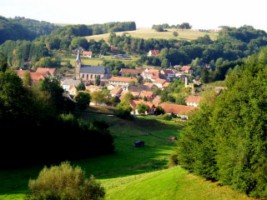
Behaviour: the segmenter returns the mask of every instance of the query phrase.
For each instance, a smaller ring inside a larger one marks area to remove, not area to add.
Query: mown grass
[[[209,199],[216,200],[220,200],[224,199],[227,200],[234,199],[245,200],[252,199],[244,195],[242,195],[226,186],[218,186],[218,184],[210,182],[189,173],[183,169],[179,167],[158,171],[139,175],[124,177],[126,178],[116,178],[114,179],[102,180],[103,187],[104,185],[107,190],[106,200],[111,200],[123,199],[132,200],[179,200],[183,199],[190,200],[205,200]]]
[[[125,33],[132,36],[132,37],[136,38],[151,39],[151,38],[158,39],[172,39],[181,40],[181,39],[190,41],[206,35],[209,35],[212,40],[216,40],[218,35],[218,33],[214,32],[202,32],[190,30],[174,29],[169,29],[168,28],[166,32],[157,32],[153,29],[138,29],[134,31],[118,32],[117,31],[116,35],[121,35]],[[93,39],[97,41],[104,39],[106,42],[108,39],[110,34],[106,32],[106,34],[95,35],[86,37],[87,40]],[[178,37],[173,36],[173,35],[174,30],[178,33]]]
[[[106,189],[106,199],[120,199],[124,200],[151,199],[167,200],[186,199],[242,199],[250,199],[226,187],[220,187],[215,183],[211,183],[191,174],[179,167],[166,169],[166,164],[168,158],[176,144],[168,140],[169,136],[175,136],[179,137],[179,132],[184,125],[178,122],[162,120],[154,116],[139,117],[133,121],[128,121],[109,115],[103,115],[92,113],[79,113],[80,117],[85,121],[100,120],[106,121],[110,126],[110,130],[113,136],[116,149],[114,154],[107,155],[94,158],[74,161],[70,164],[81,166],[89,177],[92,173],[97,178]],[[37,166],[18,170],[4,170],[0,171],[0,199],[10,200],[17,199],[23,199],[27,193],[27,187],[29,178],[36,178],[43,166]],[[133,142],[137,140],[141,140],[145,141],[145,147],[141,148],[137,148],[133,147]]]
[[[81,118],[86,121],[99,120],[106,120],[110,125],[110,130],[114,137],[116,152],[112,154],[94,158],[76,161],[72,162],[72,164],[81,166],[86,172],[88,176],[92,174],[99,179],[105,178],[105,179],[143,173],[164,168],[168,157],[175,145],[168,141],[168,135],[177,135],[181,125],[177,125],[173,122],[165,122],[156,120],[154,117],[141,117],[134,121],[123,120],[113,116],[95,114],[93,113],[80,114]],[[28,179],[32,178],[36,178],[43,166],[38,166],[19,170],[0,170],[0,199],[23,199],[27,192]],[[145,148],[134,148],[132,143],[136,140],[145,140]]]

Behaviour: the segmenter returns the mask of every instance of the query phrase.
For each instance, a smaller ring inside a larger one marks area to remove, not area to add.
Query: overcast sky
[[[117,21],[136,21],[137,28],[150,27],[154,24],[158,24],[167,23],[171,25],[186,22],[190,23],[194,28],[215,29],[222,25],[238,27],[245,25],[251,25],[255,28],[267,31],[267,0],[189,0],[135,0],[130,1],[126,0],[0,0],[0,15],[7,17],[13,17],[18,16],[55,23],[74,24],[89,24],[110,22]]]

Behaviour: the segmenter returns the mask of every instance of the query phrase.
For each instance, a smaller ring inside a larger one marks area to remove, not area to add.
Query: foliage
[[[18,167],[22,165],[28,165],[32,163],[36,163],[53,162],[68,159],[76,159],[113,152],[113,139],[106,128],[97,128],[93,123],[89,126],[82,124],[76,119],[72,120],[65,118],[60,118],[58,114],[65,112],[70,112],[65,108],[68,99],[62,97],[62,89],[56,80],[50,79],[46,79],[38,85],[31,87],[24,88],[21,79],[13,72],[8,70],[5,72],[0,72],[0,120],[3,131],[1,131],[0,138],[3,143],[0,147],[0,154],[1,158],[0,163],[0,167]],[[7,151],[7,149],[14,149],[16,148],[21,149],[18,151]],[[33,148],[36,155],[31,154]],[[49,142],[49,148],[47,145]]]
[[[146,114],[144,113],[149,112],[150,109],[149,106],[143,103],[140,104],[139,103],[137,107],[138,113],[142,114]]]
[[[120,102],[118,105],[117,104],[115,111],[114,109],[114,114],[118,117],[125,119],[131,119],[129,120],[133,119],[133,116],[131,114],[132,109],[129,103],[125,101]]]
[[[164,109],[160,106],[157,106],[155,110],[155,115],[158,115],[165,114],[165,113]]]
[[[1,44],[7,40],[32,40],[42,35],[47,35],[51,33],[54,30],[58,28],[59,27],[55,25],[47,22],[24,18],[24,17],[6,18],[1,16],[0,19],[0,44]]]
[[[266,149],[267,149],[266,125],[267,119],[267,100],[266,86],[267,82],[267,63],[266,59],[267,55],[267,49],[263,48],[259,54],[249,57],[244,65],[231,71],[226,79],[227,89],[213,101],[210,97],[207,102],[202,104],[198,113],[192,117],[179,142],[178,151],[178,159],[181,164],[189,170],[208,178],[220,180],[224,184],[230,185],[234,188],[252,196],[267,198],[267,184],[266,177],[267,169],[266,165],[267,159]]]
[[[77,106],[78,106],[80,110],[84,110],[89,106],[91,97],[89,93],[83,92],[79,92],[75,98],[76,102],[77,102]]]
[[[96,91],[92,93],[91,92],[91,97],[92,101],[96,104],[101,103],[99,104],[104,103],[106,102],[106,95],[104,91]]]
[[[86,89],[86,88],[83,82],[81,81],[77,86],[77,88],[76,86],[77,91],[85,91]]]
[[[75,167],[71,166],[69,162],[65,162],[57,166],[53,166],[49,168],[46,167],[42,169],[38,176],[36,180],[29,180],[29,187],[30,193],[26,199],[32,200],[43,199],[69,199],[78,200],[82,199],[87,200],[96,200],[104,198],[105,194],[104,188],[100,184],[96,182],[94,177],[92,175],[89,179],[85,177],[85,174],[80,167]]]
[[[174,31],[173,34],[174,37],[178,37],[178,35],[179,35],[177,31]]]

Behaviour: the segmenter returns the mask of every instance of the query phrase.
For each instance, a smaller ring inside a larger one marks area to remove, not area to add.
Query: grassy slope
[[[233,199],[245,200],[252,199],[245,196],[246,195],[241,195],[236,192],[225,186],[221,187],[216,184],[217,183],[212,183],[201,178],[188,173],[180,167],[177,167],[169,169],[135,176],[131,176],[124,178],[119,178],[112,180],[105,180],[101,183],[107,188],[107,192],[106,199],[109,200],[123,199],[132,200],[154,200],[179,200],[183,199],[190,200],[202,200],[211,199],[215,200],[228,199],[226,200]]]
[[[81,117],[87,121],[100,119],[105,120],[111,125],[110,129],[115,138],[116,154],[108,155],[90,159],[71,162],[75,165],[79,165],[86,171],[87,175],[94,174],[101,182],[106,189],[107,195],[107,199],[166,199],[170,200],[181,199],[205,199],[205,197],[211,197],[208,199],[247,199],[243,196],[226,187],[219,187],[214,183],[210,183],[188,173],[180,167],[164,170],[168,157],[176,145],[168,141],[168,137],[174,135],[178,136],[181,125],[170,121],[155,120],[155,117],[140,117],[135,122],[122,120],[115,117],[103,115],[89,114],[82,114]],[[10,200],[11,199],[23,199],[27,191],[27,185],[29,178],[35,178],[42,166],[20,170],[16,170],[0,171],[0,199]],[[145,140],[145,148],[134,148],[132,143],[136,140]]]
[[[121,35],[124,33],[126,33],[130,35],[135,38],[139,38],[148,39],[152,38],[157,39],[174,39],[181,40],[179,39],[189,40],[193,40],[197,39],[197,38],[205,35],[209,35],[213,41],[214,40],[218,38],[217,37],[218,34],[214,32],[209,33],[193,31],[193,30],[170,29],[169,28],[167,32],[156,32],[155,30],[151,29],[138,29],[134,31],[121,32],[117,32],[116,35]],[[103,39],[107,41],[109,36],[109,33],[108,33],[106,34],[105,34],[89,36],[86,37],[88,40],[93,39],[97,41]],[[178,37],[173,36],[173,33],[174,31],[178,32]]]

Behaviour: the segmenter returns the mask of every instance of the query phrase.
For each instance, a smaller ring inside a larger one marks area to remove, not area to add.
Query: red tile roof
[[[202,98],[201,96],[188,96],[186,100],[186,102],[196,103],[200,103]]]
[[[135,75],[141,74],[144,70],[142,69],[128,69],[122,68],[124,69],[121,69],[120,73],[126,75],[124,74]]]
[[[195,110],[197,109],[194,107],[189,106],[181,105],[166,103],[162,103],[158,105],[160,106],[164,109],[166,113],[171,113],[183,115],[184,114],[186,115]]]
[[[55,68],[37,68],[36,73],[39,73],[45,75],[54,75],[55,73]]]
[[[82,54],[84,56],[92,56],[92,51],[83,51]]]
[[[40,73],[34,72],[30,72],[30,76],[33,82],[37,82],[37,81],[45,79],[45,75]],[[16,74],[21,78],[23,78],[25,73],[30,71],[26,70],[16,70]]]
[[[135,109],[138,105],[143,103],[143,104],[147,105],[151,108],[154,106],[153,103],[141,100],[131,100],[130,102],[131,106]]]
[[[140,97],[143,98],[145,97],[150,99],[151,98],[153,97],[153,92],[152,91],[148,91],[142,90],[140,93]]]
[[[110,81],[120,82],[124,82],[129,83],[133,81],[137,83],[137,79],[136,78],[128,77],[118,77],[112,76],[114,77],[111,77]]]
[[[182,66],[181,71],[186,71],[191,70],[191,66]]]
[[[156,56],[157,55],[161,52],[158,50],[150,50],[151,54],[152,55]]]

